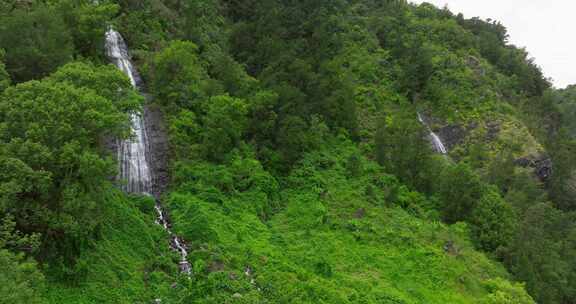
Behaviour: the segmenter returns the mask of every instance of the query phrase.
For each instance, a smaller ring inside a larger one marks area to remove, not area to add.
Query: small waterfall
[[[425,126],[429,133],[429,138],[431,143],[433,147],[436,152],[441,154],[446,155],[448,152],[446,148],[438,135],[433,132],[429,126],[424,120],[421,114],[418,112],[417,114],[419,122],[423,124]]]
[[[120,165],[120,179],[127,181],[127,185],[123,186],[123,190],[129,193],[136,193],[150,195],[153,193],[152,173],[149,164],[149,148],[145,121],[142,113],[131,113],[131,120],[134,136],[129,139],[118,142],[118,158]],[[106,32],[106,55],[116,66],[128,76],[132,85],[139,90],[141,80],[129,57],[128,50],[123,38],[117,31],[110,29]],[[179,253],[181,257],[179,265],[181,271],[190,275],[191,268],[187,258],[188,253],[186,246],[182,240],[171,231],[169,222],[163,209],[157,199],[155,207],[158,215],[156,222],[164,228],[168,233],[170,237],[170,247]]]

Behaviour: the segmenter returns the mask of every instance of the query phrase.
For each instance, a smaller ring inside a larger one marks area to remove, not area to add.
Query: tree
[[[43,281],[43,276],[37,268],[34,261],[25,257],[24,253],[31,254],[35,252],[39,244],[39,235],[25,235],[15,229],[16,225],[13,216],[7,215],[0,221],[0,303],[20,303],[24,304],[31,303],[42,303],[40,300],[40,293]]]
[[[247,127],[247,121],[248,108],[244,100],[235,98],[226,95],[211,97],[206,106],[206,114],[203,118],[202,146],[205,156],[209,159],[218,161],[222,161],[228,152],[230,152],[234,147],[238,147],[245,131]]]
[[[327,64],[323,69],[321,77],[325,80],[320,82],[320,95],[315,98],[319,101],[318,110],[318,114],[322,115],[330,126],[336,128],[344,128],[354,136],[356,136],[358,131],[358,127],[356,106],[356,102],[354,96],[354,84],[351,75],[345,71],[342,67],[337,66],[337,62]]]
[[[7,70],[12,76],[15,81],[20,82],[45,76],[63,64],[72,59],[73,51],[72,37],[69,31],[58,12],[52,7],[45,5],[36,5],[30,9],[16,9],[8,15],[0,15],[0,45],[6,50],[6,64]]]
[[[427,135],[425,131],[414,116],[399,113],[395,115],[387,117],[381,121],[375,135],[376,160],[382,165],[391,173],[399,177],[401,181],[423,192],[428,192],[430,187],[428,176],[431,163],[432,151],[429,144],[426,140]]]
[[[526,288],[538,303],[569,303],[576,295],[576,289],[573,272],[575,268],[576,228],[574,224],[575,214],[566,214],[554,208],[548,203],[539,203],[529,208],[526,212],[512,243],[504,262],[517,279],[526,282]]]
[[[8,249],[14,252],[18,252],[30,254],[34,253],[39,247],[40,235],[38,234],[26,235],[16,230],[16,221],[15,223],[14,218],[10,213],[4,217],[0,223],[0,249]]]
[[[478,175],[465,163],[458,163],[457,165],[451,166],[446,166],[437,179],[436,192],[443,203],[442,208],[442,215],[444,220],[449,223],[454,223],[458,221],[469,220],[473,211],[484,192],[483,185]]]
[[[109,90],[97,90],[102,83],[96,82],[91,85],[95,89],[85,86],[75,86],[95,75],[106,75],[112,71],[106,67],[101,70],[91,65],[74,64],[64,67],[52,78],[24,83],[8,88],[0,97],[0,213],[10,212],[16,219],[19,230],[43,234],[43,255],[55,254],[68,260],[73,260],[83,242],[90,237],[99,223],[103,192],[110,188],[109,177],[115,175],[116,169],[115,161],[104,153],[101,145],[104,138],[126,138],[130,133],[129,115],[126,111],[137,109],[139,99],[132,100],[128,91],[132,89],[125,76],[118,71],[107,76]]]
[[[516,220],[514,212],[511,206],[503,200],[495,187],[489,187],[484,192],[480,198],[476,203],[469,220],[472,225],[472,232],[475,240],[479,247],[487,251],[492,252],[498,249],[507,246],[512,239],[516,228]]]
[[[401,81],[404,88],[412,101],[416,101],[418,96],[424,89],[428,80],[434,71],[434,66],[432,62],[433,52],[431,46],[422,42],[418,41],[403,51],[404,56],[404,65],[402,79]]]
[[[99,57],[103,55],[102,50],[104,46],[104,35],[110,22],[119,11],[119,5],[112,3],[108,3],[101,1],[103,3],[94,4],[94,1],[86,0],[59,0],[55,6],[55,10],[60,13],[67,27],[71,33],[76,51],[85,56]]]
[[[173,115],[170,120],[170,140],[177,158],[182,159],[189,158],[193,153],[193,147],[201,142],[201,128],[199,125],[199,121],[196,115],[192,111],[184,109]]]
[[[26,259],[20,255],[16,255],[4,249],[0,249],[0,303],[5,304],[30,304],[43,303],[40,296],[43,285],[43,276],[40,271],[36,268],[36,263]]]
[[[575,174],[576,170],[576,164],[573,157],[576,150],[576,140],[570,139],[565,130],[561,130],[556,139],[552,144],[550,149],[552,161],[554,165],[552,176],[548,184],[551,198],[558,208],[567,211],[572,211],[576,210],[576,178]]]
[[[0,49],[0,94],[7,88],[10,86],[11,80],[10,76],[6,70],[6,67],[4,63],[4,57],[5,53],[3,49]]]
[[[50,76],[50,80],[62,83],[66,83],[78,88],[87,89],[96,92],[101,96],[112,102],[115,107],[121,112],[126,113],[133,111],[139,111],[143,102],[142,96],[133,88],[128,77],[118,70],[114,65],[96,66],[89,63],[77,62],[73,62],[62,67]]]
[[[519,283],[512,283],[499,278],[497,279],[492,279],[485,283],[486,288],[490,291],[490,294],[484,299],[479,303],[484,304],[531,304],[535,303],[531,296],[525,291],[523,284]]]
[[[221,83],[224,90],[232,96],[245,98],[256,88],[257,81],[246,73],[243,66],[234,60],[231,56],[224,53],[219,49],[212,50],[216,54],[207,54],[204,56],[209,56],[210,64],[209,72],[213,79],[217,79]]]
[[[200,109],[199,104],[206,96],[204,90],[207,84],[208,77],[197,56],[198,48],[194,43],[182,41],[174,41],[165,49],[154,57],[153,64],[153,77],[151,83],[151,87],[158,99],[160,103],[173,110],[178,107],[191,110],[198,112]]]
[[[282,158],[282,162],[277,169],[288,171],[294,163],[300,159],[304,154],[320,147],[325,140],[328,134],[328,129],[321,119],[315,116],[311,118],[310,122],[297,116],[289,116],[278,123],[280,124],[277,141],[277,147]]]
[[[499,153],[496,156],[489,164],[487,170],[486,179],[489,184],[497,185],[502,193],[506,193],[511,186],[512,181],[515,175],[515,167],[513,153],[512,149],[507,149]]]

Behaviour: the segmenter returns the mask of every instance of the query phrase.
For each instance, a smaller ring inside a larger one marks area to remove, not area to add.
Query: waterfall
[[[447,149],[446,148],[438,135],[432,131],[428,124],[425,122],[421,114],[418,112],[417,114],[419,122],[423,124],[425,126],[429,133],[429,139],[432,145],[432,146],[436,152],[444,155],[448,153]]]
[[[122,189],[127,192],[148,195],[152,195],[153,191],[152,173],[149,164],[149,149],[145,119],[141,113],[131,113],[131,120],[132,130],[134,136],[129,139],[119,141],[118,146],[118,158],[120,166],[120,173],[119,178],[128,182]],[[140,84],[141,80],[130,59],[127,47],[120,33],[110,28],[106,33],[106,40],[105,47],[107,57],[123,72],[129,77],[131,83],[135,88],[140,89]],[[170,237],[170,247],[179,253],[181,257],[179,265],[181,271],[190,275],[191,268],[187,258],[188,253],[186,246],[182,240],[171,231],[169,222],[163,209],[157,199],[155,207],[158,216],[156,222],[162,226],[168,233]]]

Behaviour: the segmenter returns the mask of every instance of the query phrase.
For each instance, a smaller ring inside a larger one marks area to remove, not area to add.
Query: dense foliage
[[[509,44],[506,28],[497,21],[465,18],[429,4],[414,5],[401,0],[316,0],[80,1],[58,0],[54,1],[2,1],[0,7],[0,302],[13,303],[136,303],[158,300],[169,303],[572,303],[576,295],[576,163],[573,159],[576,142],[574,87],[554,90],[526,51]],[[166,233],[154,223],[154,203],[150,198],[126,196],[111,181],[117,166],[106,142],[130,136],[129,112],[140,110],[142,100],[119,71],[103,62],[103,39],[107,26],[113,26],[125,36],[152,101],[163,112],[170,145],[170,186],[161,201],[169,210],[173,231],[188,241],[192,277],[178,274],[175,254],[168,250]],[[428,141],[430,131],[438,132],[450,151],[445,157],[433,152]]]

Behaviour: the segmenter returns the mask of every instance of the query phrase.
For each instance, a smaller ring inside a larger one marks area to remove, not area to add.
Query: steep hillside
[[[257,162],[248,156],[238,155],[225,164],[216,167],[206,163],[193,163],[180,166],[176,174],[177,187],[168,198],[174,217],[176,231],[199,245],[190,257],[195,260],[192,291],[188,301],[207,303],[382,303],[502,303],[495,299],[528,303],[533,302],[520,285],[508,283],[509,276],[502,267],[473,249],[465,223],[449,227],[434,220],[434,202],[402,185],[373,162],[365,159],[351,142],[332,140],[317,151],[306,155],[279,187]]]
[[[576,196],[573,88],[554,90],[525,50],[509,44],[506,28],[499,22],[465,18],[429,4],[415,5],[399,0],[315,0],[83,1],[60,0],[56,1],[5,1],[0,4],[0,151],[0,262],[0,303],[556,303],[571,304],[576,296]],[[140,145],[134,155],[123,151],[123,171],[133,160],[151,168],[150,175],[118,179],[118,160],[107,143],[113,138]],[[112,58],[123,71],[133,61],[143,79],[128,77],[109,64],[104,52],[105,33],[112,27],[125,38],[129,52]],[[136,182],[138,196],[121,192],[126,182]],[[150,123],[133,123],[144,102],[148,108],[143,117]],[[168,141],[169,150],[149,147]],[[150,188],[158,200],[145,196]]]
[[[154,223],[153,219],[155,215],[154,201],[146,198],[126,198],[115,190],[107,200],[105,209],[106,219],[101,225],[99,236],[90,242],[87,247],[77,259],[75,267],[71,269],[65,269],[69,273],[61,273],[57,265],[46,270],[47,285],[44,296],[47,303],[149,303],[158,296],[170,289],[170,280],[177,280],[173,277],[177,272],[177,257],[169,249],[166,242],[167,236],[160,227]]]

